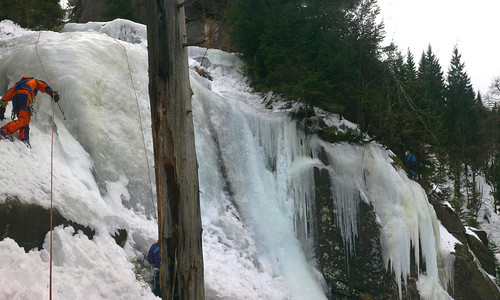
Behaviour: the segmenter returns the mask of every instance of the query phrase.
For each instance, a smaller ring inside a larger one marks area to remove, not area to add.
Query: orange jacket
[[[21,80],[16,83],[14,87],[10,88],[7,92],[1,99],[7,102],[11,101],[14,96],[18,93],[25,94],[31,97],[34,102],[38,91],[45,93],[53,97],[54,95],[52,88],[42,81],[34,78],[30,76],[23,76]]]

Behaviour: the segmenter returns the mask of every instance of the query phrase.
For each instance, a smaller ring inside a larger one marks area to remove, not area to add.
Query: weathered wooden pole
[[[202,242],[201,236],[202,232],[199,200],[198,169],[195,150],[193,120],[191,102],[192,94],[189,81],[187,49],[183,45],[186,41],[185,15],[183,6],[172,0],[148,0],[148,19],[147,23],[149,66],[149,88],[151,108],[158,204],[158,225],[162,264],[160,268],[162,299],[204,299],[204,290]]]

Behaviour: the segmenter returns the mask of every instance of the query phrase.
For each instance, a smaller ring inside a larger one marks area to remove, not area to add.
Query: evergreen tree
[[[485,175],[488,182],[492,187],[491,193],[494,199],[493,209],[496,214],[498,212],[497,208],[500,204],[500,153],[498,144],[500,140],[500,109],[495,104],[492,108],[485,123],[484,127],[489,128],[488,132],[489,134],[486,139],[488,147],[489,153],[489,158],[486,165],[485,170]]]
[[[444,106],[444,101],[443,94],[445,89],[443,72],[439,61],[432,51],[431,45],[429,45],[426,52],[423,52],[419,65],[418,74],[419,89],[421,92],[418,103],[419,107],[423,109],[429,109],[432,111],[441,111]]]
[[[401,138],[404,149],[400,151],[409,150],[417,156],[419,160],[419,174],[424,181],[428,180],[428,177],[433,176],[435,167],[429,157],[429,152],[434,152],[438,149],[440,144],[445,138],[443,131],[442,115],[444,83],[443,74],[438,60],[433,53],[430,44],[427,51],[423,52],[419,63],[418,70],[416,69],[412,53],[408,51],[405,67],[404,95],[403,93],[404,105],[402,113],[404,120],[400,125]]]
[[[427,143],[432,139],[434,139],[433,144],[437,144],[444,141],[446,137],[442,135],[444,124],[441,123],[442,114],[445,106],[444,97],[445,86],[444,83],[444,78],[441,66],[438,60],[432,51],[431,45],[429,45],[427,51],[423,53],[419,64],[416,87],[418,89],[418,93],[416,96],[416,103],[419,109],[421,109],[423,114],[422,118],[426,119],[425,126],[427,127],[424,132],[425,138],[424,142]]]
[[[118,18],[129,19],[127,20],[138,21],[134,13],[130,0],[104,0],[104,9],[100,12],[100,16],[103,20],[110,21]]]
[[[324,0],[316,1],[302,5],[293,0],[274,1],[254,0],[236,0],[233,4],[229,17],[232,28],[231,36],[237,51],[241,53],[246,63],[247,72],[257,90],[272,90],[290,99],[296,99],[336,112],[345,113],[346,117],[354,120],[359,119],[366,129],[377,118],[383,102],[379,92],[382,80],[379,76],[384,70],[379,58],[379,43],[382,38],[381,28],[375,23],[378,12],[374,0],[342,1],[333,2]]]
[[[414,103],[416,103],[418,95],[417,90],[418,90],[417,81],[417,69],[415,64],[413,55],[409,49],[408,49],[406,58],[406,62],[404,66],[404,82],[406,89],[405,93],[408,98]]]
[[[477,207],[478,202],[475,184],[470,187],[467,175],[469,166],[474,176],[482,164],[481,161],[483,157],[478,146],[481,141],[480,136],[480,120],[483,108],[482,103],[478,103],[475,93],[474,93],[470,79],[465,70],[465,64],[461,61],[461,57],[455,45],[447,77],[446,104],[446,120],[449,137],[448,145],[448,149],[452,165],[455,165],[455,185],[460,187],[461,162],[465,167],[465,172],[466,186],[472,188],[472,199],[469,198],[469,193],[467,193],[467,206],[470,208]],[[460,192],[456,189],[456,194]]]
[[[467,157],[468,147],[473,140],[478,128],[477,110],[475,109],[476,101],[476,97],[472,87],[470,79],[465,70],[465,66],[461,60],[461,56],[458,51],[457,47],[455,47],[453,53],[447,77],[446,102],[446,121],[450,137],[449,144],[450,155],[459,160],[464,162]]]
[[[500,108],[498,104],[498,95],[500,95],[500,78],[494,78],[487,95],[489,111],[488,109],[487,117],[484,121],[483,128],[487,128],[485,138],[486,143],[483,145],[488,148],[489,156],[484,169],[487,181],[492,187],[491,195],[494,197],[494,202],[493,209],[496,214],[498,212],[497,208],[500,204],[500,153],[499,149],[500,133]]]
[[[411,52],[409,48],[407,52],[407,53],[405,69],[406,71],[406,80],[409,84],[410,83],[415,81],[417,77],[417,73],[416,66],[414,60],[413,54]]]
[[[38,30],[58,30],[63,23],[64,12],[60,5],[58,0],[2,0],[0,3],[0,20],[9,19],[21,26],[20,27]]]

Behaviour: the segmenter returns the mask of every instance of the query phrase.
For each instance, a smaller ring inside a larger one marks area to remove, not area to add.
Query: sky
[[[467,72],[476,91],[479,90],[484,97],[493,78],[500,75],[500,40],[498,36],[498,14],[500,10],[500,1],[490,0],[478,0],[474,1],[458,0],[379,0],[378,3],[381,9],[381,16],[385,24],[386,38],[384,44],[389,44],[392,40],[404,54],[410,49],[417,63],[420,59],[422,51],[426,50],[428,45],[432,46],[434,54],[438,57],[445,74],[447,73],[454,46],[457,45]]]

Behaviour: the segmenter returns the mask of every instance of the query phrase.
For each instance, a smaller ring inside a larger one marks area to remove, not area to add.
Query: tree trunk
[[[178,7],[177,1],[167,0],[148,0],[148,23],[149,87],[151,107],[158,203],[158,225],[161,256],[160,279],[163,299],[204,299],[204,289],[202,243],[201,236],[202,232],[199,199],[198,175],[194,139],[194,131],[191,101],[192,94],[189,82],[187,51],[183,44],[186,40],[184,7]]]

